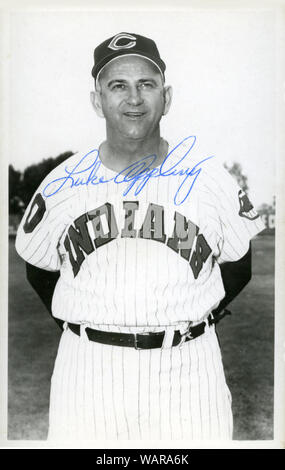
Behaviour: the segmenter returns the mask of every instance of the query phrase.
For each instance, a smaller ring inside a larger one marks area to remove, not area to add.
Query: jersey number
[[[25,233],[31,233],[34,229],[39,223],[42,219],[46,210],[46,207],[45,202],[40,193],[37,193],[32,204],[28,215],[27,215],[25,223],[23,227]],[[30,220],[31,215],[34,210],[35,206],[37,206],[36,211],[31,219]]]

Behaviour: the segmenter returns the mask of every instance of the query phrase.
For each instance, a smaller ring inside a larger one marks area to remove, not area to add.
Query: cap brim
[[[164,62],[160,59],[156,58],[154,60],[153,56],[142,53],[139,51],[133,52],[133,50],[131,51],[125,50],[123,51],[117,51],[113,55],[111,54],[106,58],[97,64],[94,65],[92,69],[92,75],[96,80],[99,76],[99,75],[105,66],[111,62],[123,56],[128,55],[143,57],[151,62],[157,67],[163,78],[164,80],[164,74],[166,67]]]

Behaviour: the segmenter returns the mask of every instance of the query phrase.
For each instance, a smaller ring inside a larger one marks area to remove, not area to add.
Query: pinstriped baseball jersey
[[[238,260],[247,252],[250,239],[265,227],[247,197],[228,173],[214,157],[202,162],[195,154],[179,163],[189,146],[188,140],[171,152],[163,175],[151,178],[142,187],[142,180],[123,181],[123,175],[119,175],[103,166],[96,151],[73,155],[49,174],[40,186],[27,209],[18,231],[16,242],[16,248],[20,256],[30,263],[43,269],[60,270],[61,275],[56,287],[52,304],[53,315],[65,321],[88,324],[89,326],[112,325],[116,328],[132,326],[150,329],[192,321],[198,322],[217,306],[225,295],[219,267],[219,263]],[[186,167],[195,170],[183,186]],[[168,170],[175,165],[178,175]],[[190,184],[194,181],[191,191],[186,198]],[[66,168],[71,176],[63,183],[67,176]]]
[[[134,178],[135,171],[119,175],[103,166],[96,150],[72,156],[45,178],[29,205],[19,228],[16,241],[17,252],[28,262],[44,269],[61,271],[52,304],[53,315],[67,322],[81,324],[81,336],[77,336],[65,325],[58,351],[51,383],[49,423],[49,439],[78,439],[82,440],[110,439],[232,439],[231,396],[225,380],[220,350],[213,325],[207,326],[203,335],[178,347],[167,346],[153,350],[140,350],[96,343],[88,340],[84,331],[85,327],[125,333],[166,331],[166,335],[178,329],[184,334],[190,321],[197,323],[216,307],[225,294],[220,271],[219,263],[238,260],[247,252],[250,239],[264,227],[246,196],[215,158],[202,158],[192,153],[188,160],[182,158],[189,149],[189,139],[179,145],[171,144],[168,158],[157,173],[147,173],[149,178]]]

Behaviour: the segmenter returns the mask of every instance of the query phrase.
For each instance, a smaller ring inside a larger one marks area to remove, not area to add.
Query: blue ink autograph
[[[202,169],[200,165],[215,156],[206,157],[191,168],[179,168],[179,166],[186,158],[194,146],[196,141],[196,136],[189,136],[184,139],[173,148],[168,154],[160,166],[156,168],[150,168],[156,159],[156,155],[150,155],[132,164],[118,173],[112,179],[106,179],[98,174],[101,164],[98,149],[91,150],[76,164],[74,168],[69,169],[65,166],[65,173],[68,175],[56,179],[47,184],[42,192],[45,197],[51,197],[59,191],[65,186],[69,185],[70,188],[86,185],[97,185],[112,182],[116,184],[120,184],[125,183],[127,186],[123,192],[124,197],[134,188],[134,195],[138,195],[143,189],[149,180],[153,178],[173,176],[184,177],[177,190],[174,197],[174,205],[182,205],[191,192],[194,185]],[[174,151],[188,139],[192,143],[186,152],[179,161],[175,163],[171,162],[171,157]],[[91,165],[84,169],[84,161],[86,157],[94,153],[94,159]],[[48,192],[48,188],[58,182],[58,187],[50,192]],[[84,174],[83,178],[77,175]],[[187,187],[186,182],[191,186]]]

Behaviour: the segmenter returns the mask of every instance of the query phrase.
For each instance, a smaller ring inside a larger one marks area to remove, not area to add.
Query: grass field
[[[228,385],[232,393],[234,420],[234,440],[273,440],[274,335],[274,236],[264,236],[253,241],[253,277],[250,283],[231,305],[232,315],[225,318],[219,325],[218,332],[221,345]],[[9,248],[10,265],[9,274],[9,389],[8,437],[12,440],[39,440],[46,439],[48,422],[48,411],[50,380],[60,334],[60,330],[25,279],[25,270],[24,263],[15,252],[14,241],[10,239]]]

